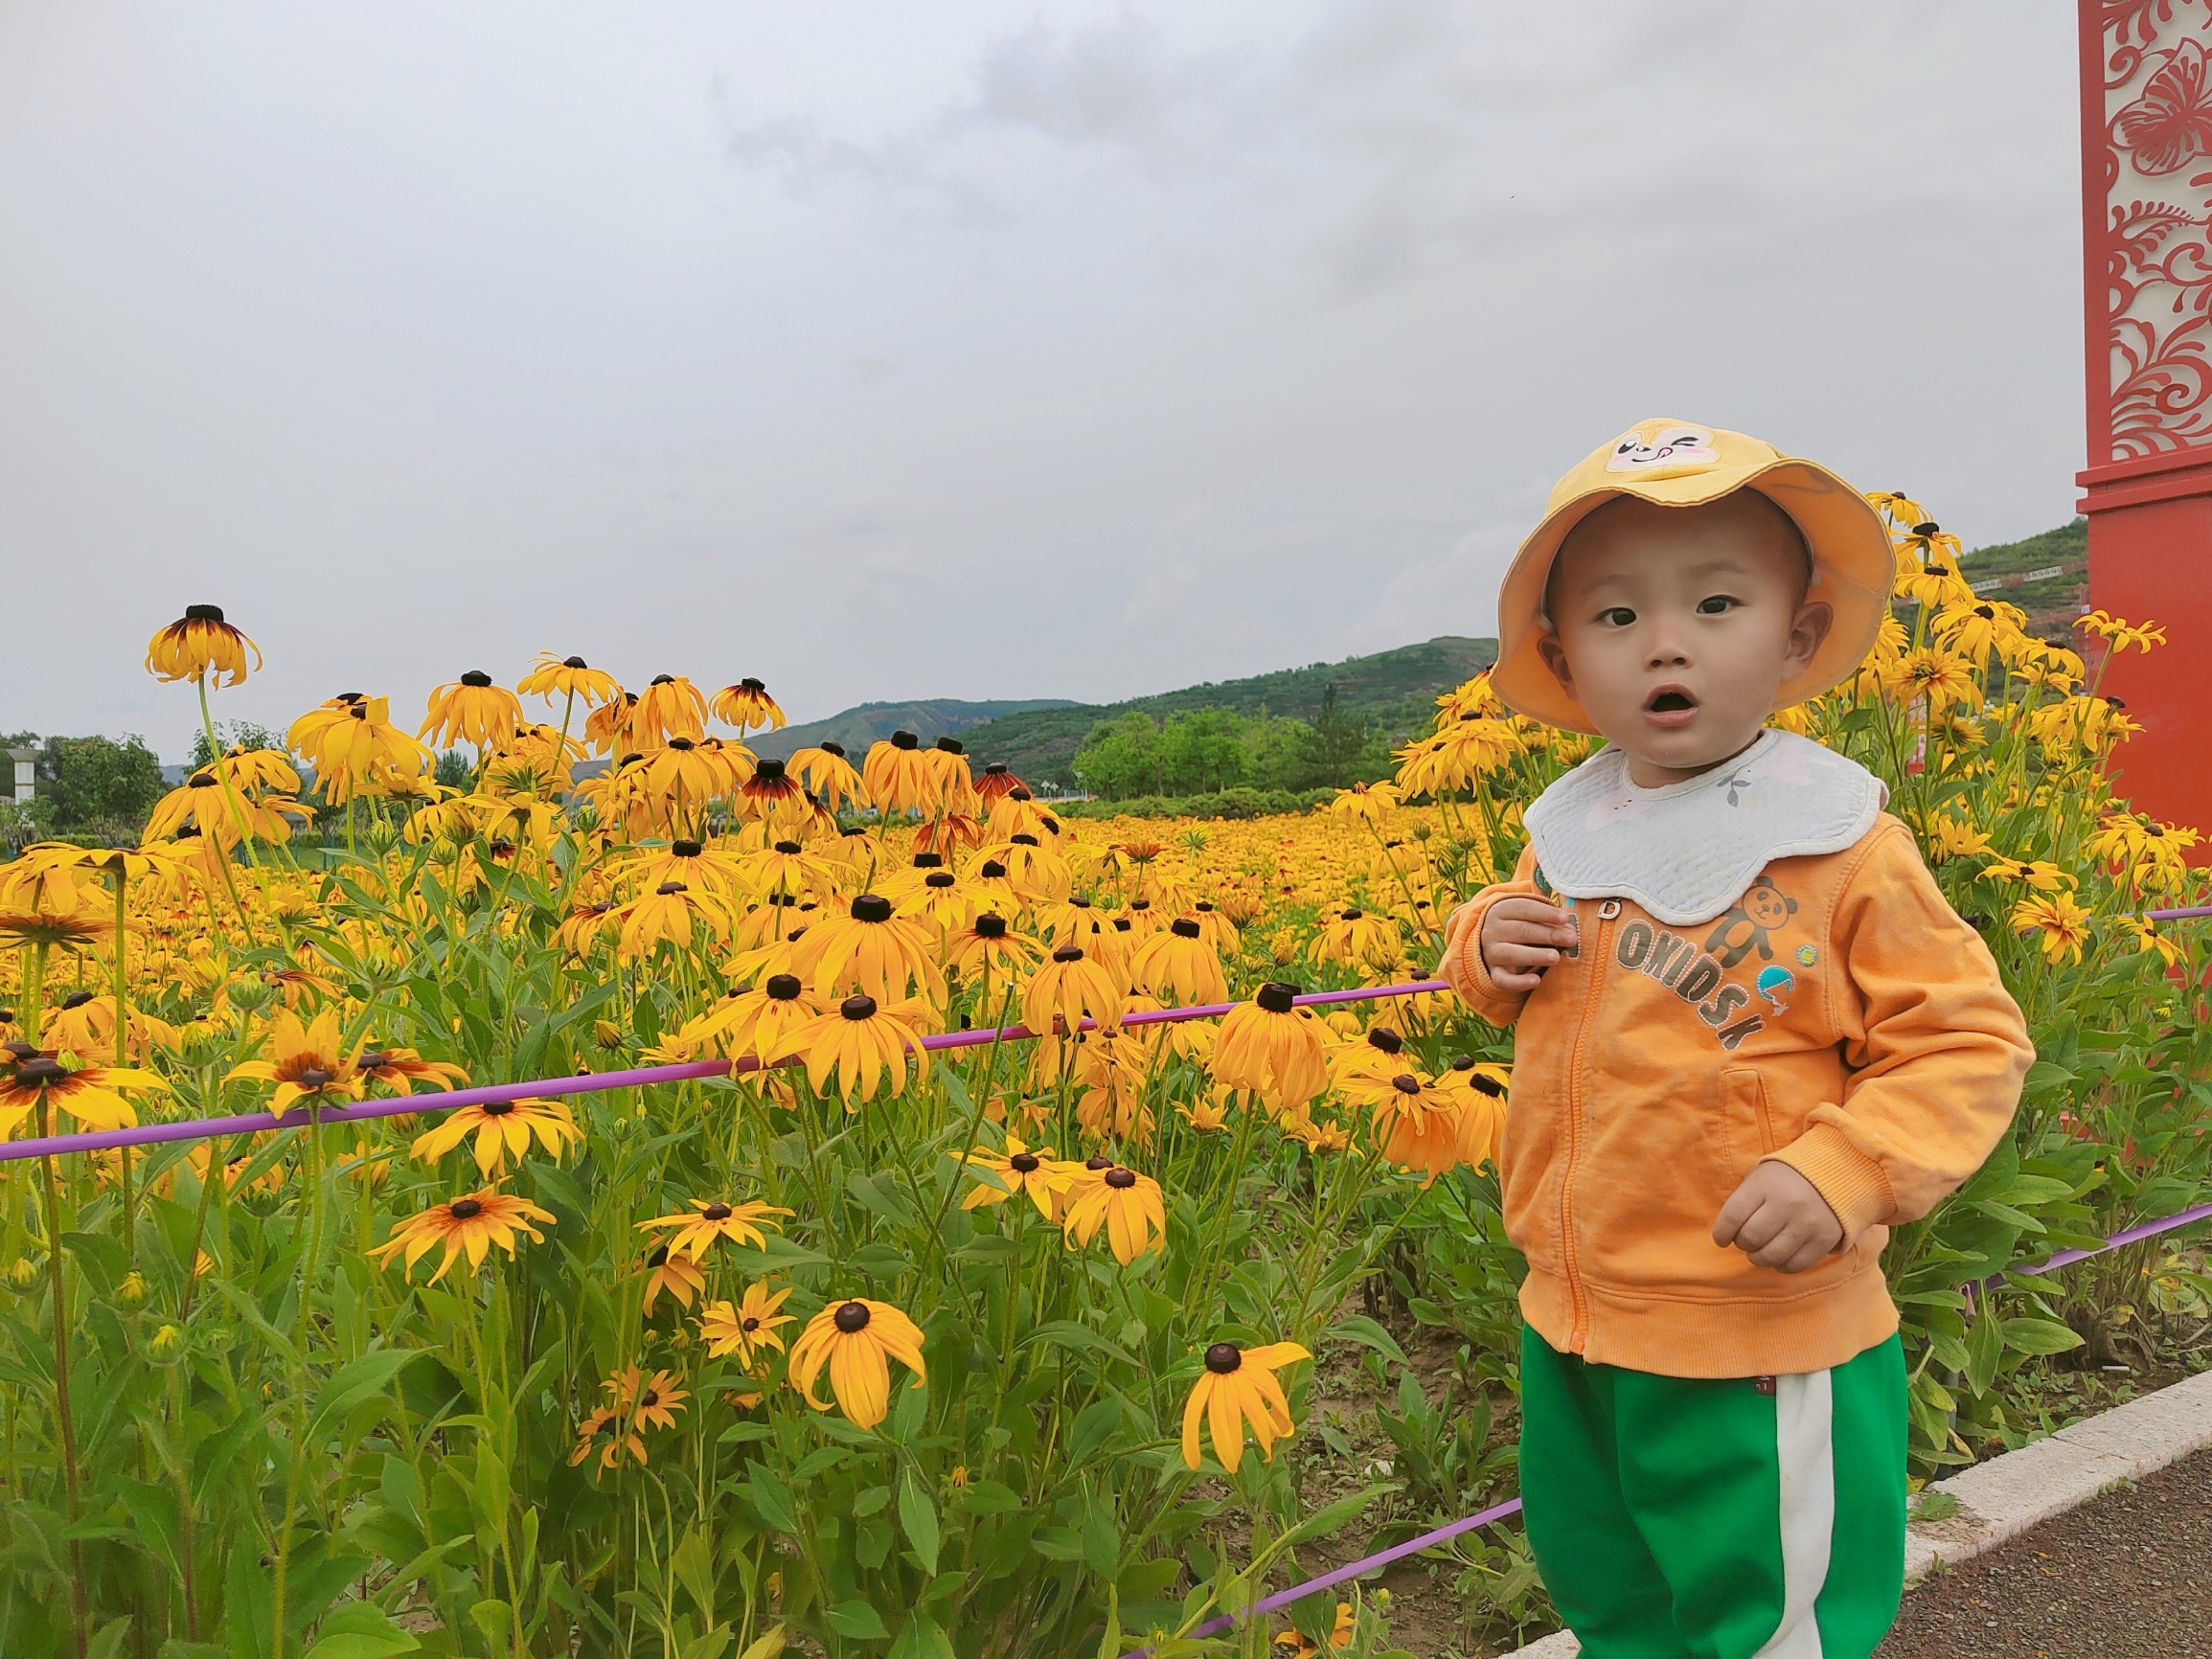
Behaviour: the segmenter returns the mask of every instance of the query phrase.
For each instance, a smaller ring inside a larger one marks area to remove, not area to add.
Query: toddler
[[[1548,1590],[1592,1659],[1865,1659],[1891,1625],[1902,1594],[1907,1391],[1897,1317],[1879,1265],[1889,1224],[1920,1217],[1974,1170],[2008,1128],[2033,1051],[1989,951],[1940,893],[1877,778],[1854,762],[1765,721],[1853,674],[1886,614],[1894,554],[1873,509],[1835,474],[1742,435],[1675,420],[1646,420],[1590,456],[1564,478],[1502,583],[1495,692],[1524,716],[1608,740],[1527,808],[1529,842],[1512,880],[1488,887],[1451,916],[1442,969],[1468,1004],[1494,1024],[1517,1024],[1514,1088],[1499,1163],[1507,1233],[1525,1256],[1521,1466],[1527,1534]]]

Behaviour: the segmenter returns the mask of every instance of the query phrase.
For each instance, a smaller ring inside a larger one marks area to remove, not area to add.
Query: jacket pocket
[[[1721,1075],[1723,1115],[1729,1139],[1755,1159],[1771,1155],[1777,1148],[1778,1144],[1762,1074],[1750,1067],[1724,1068]]]

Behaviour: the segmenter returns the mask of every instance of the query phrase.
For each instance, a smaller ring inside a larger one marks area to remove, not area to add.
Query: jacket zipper
[[[1586,1078],[1585,1056],[1588,1037],[1604,989],[1608,957],[1607,946],[1610,924],[1620,912],[1619,900],[1606,900],[1598,909],[1599,923],[1589,965],[1590,982],[1583,996],[1583,1012],[1570,1057],[1568,1086],[1567,1152],[1562,1183],[1559,1209],[1562,1264],[1570,1292],[1572,1317],[1568,1352],[1581,1354],[1586,1347],[1587,1303],[1576,1247],[1573,1219],[1573,1193],[1582,1154],[1583,1130],[1586,1115]]]

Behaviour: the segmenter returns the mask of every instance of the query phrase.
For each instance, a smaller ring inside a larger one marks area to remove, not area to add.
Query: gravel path
[[[2212,1453],[2206,1451],[2037,1527],[1995,1551],[1937,1574],[1906,1596],[1899,1621],[1876,1659],[2212,1659]]]

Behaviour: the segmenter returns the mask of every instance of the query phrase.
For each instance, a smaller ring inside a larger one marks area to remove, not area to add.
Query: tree
[[[1311,727],[1309,753],[1317,783],[1340,788],[1352,782],[1369,743],[1370,722],[1339,709],[1336,684],[1333,681],[1326,686]]]
[[[165,789],[160,761],[140,736],[130,734],[120,741],[103,736],[50,739],[40,753],[37,768],[40,794],[50,797],[57,829],[133,837]]]
[[[445,750],[438,756],[433,776],[436,783],[448,787],[466,790],[473,776],[473,768],[460,750]]]
[[[1164,769],[1165,752],[1160,731],[1151,715],[1133,710],[1114,721],[1096,724],[1077,754],[1074,769],[1080,783],[1104,799],[1123,799],[1137,795],[1166,793]]]

